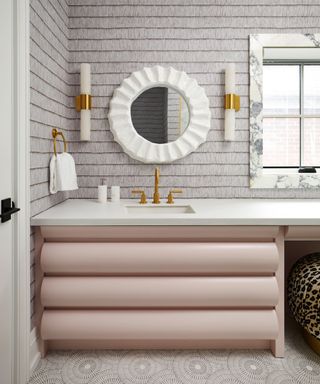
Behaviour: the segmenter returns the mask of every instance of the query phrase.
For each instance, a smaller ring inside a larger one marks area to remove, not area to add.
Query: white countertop
[[[94,200],[74,200],[70,199],[45,211],[31,219],[31,225],[35,226],[50,225],[78,225],[82,226],[119,225],[320,225],[320,200],[304,200],[292,199],[288,200],[252,199],[175,199],[175,206],[190,205],[196,213],[169,214],[165,213],[149,214],[128,214],[126,206],[139,206],[136,200],[123,200],[119,203],[110,203],[102,204]],[[163,206],[168,206],[165,202],[161,202]]]

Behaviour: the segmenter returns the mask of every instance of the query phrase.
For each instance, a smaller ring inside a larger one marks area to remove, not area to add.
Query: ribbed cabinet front
[[[280,325],[277,311],[280,294],[277,273],[281,257],[276,240],[280,229],[276,227],[248,227],[244,228],[232,227],[200,227],[186,228],[185,235],[182,227],[167,227],[167,231],[157,231],[157,227],[141,227],[140,231],[129,227],[119,227],[117,232],[113,227],[96,228],[89,227],[87,237],[83,237],[83,226],[79,232],[76,227],[68,227],[68,231],[54,227],[43,227],[42,232],[43,242],[40,258],[40,267],[42,271],[42,282],[39,294],[42,314],[40,325],[41,338],[49,348],[196,348],[246,347],[267,348],[278,338]]]

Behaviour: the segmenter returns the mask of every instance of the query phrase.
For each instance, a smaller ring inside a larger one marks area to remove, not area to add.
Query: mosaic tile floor
[[[265,384],[320,384],[320,358],[305,343],[294,324],[290,322],[287,327],[286,344],[286,357],[282,359],[275,359],[269,351],[214,351],[210,350],[174,351],[84,351],[52,352],[40,361],[30,380],[29,384]]]

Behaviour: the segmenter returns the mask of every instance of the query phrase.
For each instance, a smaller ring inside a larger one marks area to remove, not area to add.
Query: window
[[[291,63],[287,61],[264,63],[263,68],[263,168],[297,168],[309,166],[314,167],[320,167],[320,63],[299,62],[295,61]]]

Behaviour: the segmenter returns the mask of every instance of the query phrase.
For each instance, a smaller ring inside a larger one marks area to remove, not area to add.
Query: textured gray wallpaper
[[[69,0],[69,50],[71,93],[75,95],[78,91],[80,62],[90,62],[92,67],[93,98],[92,123],[92,141],[88,143],[74,144],[72,148],[77,165],[80,190],[70,195],[74,197],[91,198],[96,197],[96,187],[102,175],[109,185],[122,185],[122,197],[129,197],[132,187],[145,187],[150,196],[153,182],[153,166],[143,164],[129,158],[114,141],[106,118],[110,99],[115,88],[133,71],[157,64],[174,67],[179,70],[184,70],[204,87],[209,98],[212,114],[212,128],[207,141],[196,152],[181,160],[169,165],[161,165],[161,193],[165,196],[170,187],[183,187],[185,197],[232,197],[320,197],[319,191],[274,190],[256,191],[249,189],[249,170],[248,69],[248,34],[263,32],[319,32],[320,1],[269,0],[259,1],[165,0],[133,1]],[[226,62],[235,62],[237,66],[238,91],[242,99],[242,109],[237,115],[236,143],[223,142],[223,116],[224,70]],[[75,120],[70,135],[73,140],[77,140],[79,122]]]
[[[91,198],[96,197],[96,187],[103,176],[109,185],[121,185],[123,197],[129,197],[133,187],[145,187],[150,197],[153,183],[153,166],[143,164],[129,158],[113,140],[107,120],[108,106],[114,90],[133,71],[158,64],[185,71],[204,87],[209,98],[212,115],[212,127],[207,142],[186,158],[169,165],[161,165],[161,194],[166,195],[170,187],[183,187],[185,197],[209,198],[292,197],[311,198],[320,196],[320,190],[249,190],[249,123],[248,96],[249,92],[248,35],[252,33],[319,33],[320,4],[317,0],[111,0],[31,0],[30,16],[31,20],[30,57],[31,75],[31,211],[34,215],[65,199],[67,195],[59,194],[49,197],[48,182],[48,164],[52,149],[51,130],[53,126],[63,129],[70,143],[69,147],[75,158],[80,191],[70,193],[70,197]],[[242,109],[237,115],[236,143],[223,142],[223,118],[224,70],[226,62],[236,62],[238,91],[241,96]],[[92,142],[79,143],[79,115],[73,108],[75,95],[79,93],[79,69],[82,62],[91,63],[93,104],[92,115]]]
[[[73,100],[70,96],[70,77],[68,69],[69,52],[68,47],[69,39],[68,20],[68,8],[66,0],[30,0],[30,91],[31,107],[30,112],[31,128],[31,211],[32,215],[44,210],[57,203],[63,201],[66,197],[61,193],[49,196],[48,181],[48,165],[53,146],[51,135],[52,128],[57,127],[65,132],[74,125],[73,120],[76,116],[73,108]]]

